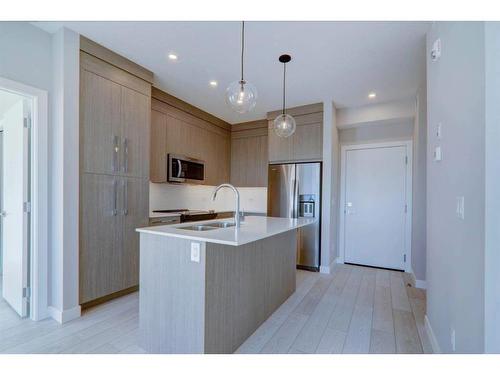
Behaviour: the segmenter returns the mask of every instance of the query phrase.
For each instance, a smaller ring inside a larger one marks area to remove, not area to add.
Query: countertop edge
[[[272,234],[262,233],[264,234],[255,234],[255,237],[250,240],[238,241],[233,241],[218,239],[206,238],[194,236],[187,234],[174,233],[164,232],[160,232],[156,229],[151,229],[151,227],[145,228],[137,228],[136,231],[142,233],[161,236],[168,237],[173,237],[185,239],[195,241],[209,243],[214,243],[233,246],[240,246],[274,236],[282,233],[300,228],[314,223],[314,221],[309,222],[301,223],[293,227],[288,227],[280,229],[273,231]]]

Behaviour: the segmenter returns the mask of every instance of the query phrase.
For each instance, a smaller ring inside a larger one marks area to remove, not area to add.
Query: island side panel
[[[139,329],[140,345],[147,351],[151,353],[204,353],[204,312],[205,290],[205,244],[200,241],[200,262],[191,262],[190,251],[191,240],[141,233],[140,238],[140,300]]]
[[[232,353],[295,291],[296,283],[296,260],[297,230],[292,230],[271,237],[241,246],[231,246],[207,243],[206,250],[205,353]]]

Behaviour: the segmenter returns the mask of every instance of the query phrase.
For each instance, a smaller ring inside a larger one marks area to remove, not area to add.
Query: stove
[[[212,210],[199,210],[177,209],[170,209],[166,210],[153,210],[154,213],[180,213],[180,223],[197,221],[210,220],[217,218],[217,213]]]

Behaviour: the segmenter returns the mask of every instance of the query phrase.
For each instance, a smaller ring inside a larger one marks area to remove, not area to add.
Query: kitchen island
[[[140,234],[140,345],[150,353],[233,353],[295,290],[295,280],[297,237],[297,228],[314,223],[314,219],[297,219],[262,217],[248,217],[237,230],[233,220],[218,220],[143,228],[137,229]]]

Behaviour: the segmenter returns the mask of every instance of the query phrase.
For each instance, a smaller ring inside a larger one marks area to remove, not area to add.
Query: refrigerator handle
[[[293,196],[294,194],[293,211],[293,218],[298,218],[299,216],[299,203],[300,205],[299,198],[299,180],[296,178],[294,181],[294,189]]]

